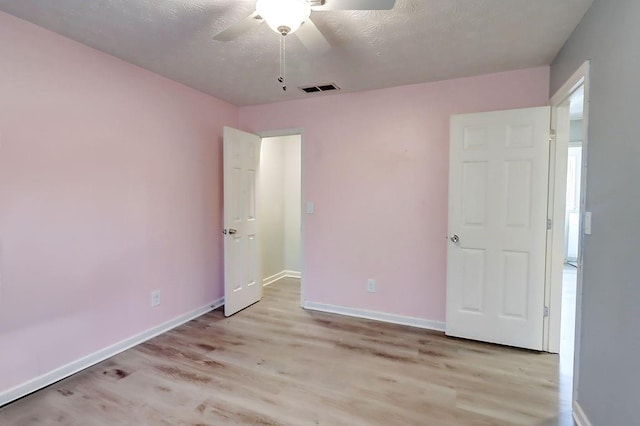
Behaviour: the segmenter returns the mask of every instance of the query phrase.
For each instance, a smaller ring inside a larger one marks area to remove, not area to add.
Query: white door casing
[[[542,350],[543,336],[549,149],[550,107],[533,108],[452,116],[450,129],[449,230],[447,257],[447,294],[446,331],[448,335],[538,350]]]
[[[260,300],[262,296],[262,283],[258,234],[257,191],[261,137],[224,126],[224,139],[223,143],[224,159],[223,169],[224,189],[224,230],[225,306],[224,310],[225,316],[229,316]]]

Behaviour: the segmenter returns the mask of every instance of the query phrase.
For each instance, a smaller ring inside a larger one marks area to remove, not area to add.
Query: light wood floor
[[[558,357],[446,337],[442,334],[419,329],[308,311],[299,308],[299,282],[287,278],[266,288],[263,301],[225,320],[220,310],[212,312],[21,400],[0,409],[0,425],[13,425],[289,425],[572,425],[567,397],[558,391]]]

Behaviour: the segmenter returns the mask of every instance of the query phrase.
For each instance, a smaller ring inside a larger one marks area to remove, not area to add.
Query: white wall
[[[566,199],[565,232],[565,260],[573,262],[577,261],[578,256],[579,234],[580,196],[581,168],[583,129],[583,119],[570,120],[569,145],[567,171],[567,195]]]
[[[565,260],[576,262],[578,257],[579,235],[580,199],[581,183],[581,172],[582,146],[571,146],[568,148],[567,181],[566,212],[565,223],[566,228],[565,235]]]
[[[286,270],[301,272],[301,137],[297,135],[282,138],[284,162],[284,178],[283,182],[284,198],[284,265]]]
[[[301,137],[297,135],[279,137],[263,138],[261,151],[260,196],[262,267],[263,278],[269,278],[283,271],[300,271],[300,231],[301,149]]]
[[[262,278],[268,278],[282,271],[284,266],[284,233],[283,229],[284,211],[284,193],[282,189],[284,164],[283,145],[273,138],[266,138],[262,140],[259,185],[259,203],[262,261]]]
[[[576,120],[570,120],[570,142],[578,142],[582,143],[583,137],[583,119],[578,119]]]

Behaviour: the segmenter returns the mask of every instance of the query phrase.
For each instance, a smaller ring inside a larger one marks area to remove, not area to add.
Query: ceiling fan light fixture
[[[270,28],[279,34],[286,35],[295,32],[305,20],[309,18],[311,11],[311,7],[307,0],[258,0],[256,4],[256,10],[261,17],[266,21]]]

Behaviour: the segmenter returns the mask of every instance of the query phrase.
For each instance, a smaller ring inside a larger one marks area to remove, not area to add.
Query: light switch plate
[[[592,216],[591,212],[585,212],[584,221],[584,233],[587,235],[591,235],[592,229]]]
[[[315,207],[313,202],[307,202],[306,205],[306,213],[309,214],[313,214],[315,210]]]

